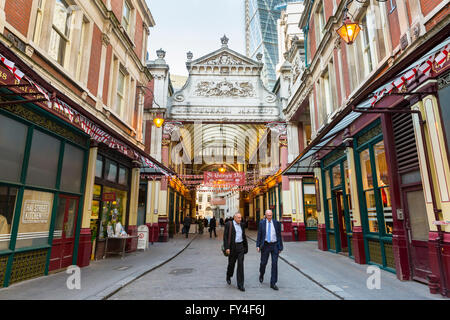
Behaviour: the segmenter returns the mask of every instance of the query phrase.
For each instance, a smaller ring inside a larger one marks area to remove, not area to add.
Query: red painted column
[[[91,229],[89,228],[81,228],[80,232],[80,236],[78,248],[77,266],[81,267],[85,267],[89,265],[90,263],[91,252],[92,248],[91,237]]]
[[[161,242],[168,242],[169,237],[168,228],[168,219],[165,217],[159,217],[158,220],[159,230],[158,237],[158,241]]]
[[[318,245],[318,249],[323,251],[327,251],[328,249],[327,244],[327,240],[326,225],[324,224],[319,224],[318,227],[317,231]]]
[[[353,228],[352,245],[352,252],[354,256],[355,262],[359,264],[365,264],[366,262],[364,243],[364,239],[362,227],[360,226],[356,226]]]
[[[429,231],[429,238],[428,245],[430,268],[431,268],[432,276],[429,277],[429,284],[430,293],[436,294],[440,293],[450,298],[450,291],[444,293],[441,287],[441,273],[439,267],[438,249],[437,245],[438,233],[437,231]],[[445,279],[446,287],[450,289],[450,233],[443,233],[442,253],[442,258],[443,270]]]
[[[137,242],[138,242],[137,238],[132,238],[134,239],[127,239],[126,247],[126,251],[128,252],[132,252],[137,250]],[[128,227],[127,233],[131,236],[137,236],[137,226],[131,225]]]
[[[298,241],[305,241],[307,240],[306,233],[306,226],[304,222],[300,222],[295,224],[296,228],[297,226],[298,234]],[[295,239],[293,235],[293,239],[295,242]],[[294,236],[294,231],[293,234]]]

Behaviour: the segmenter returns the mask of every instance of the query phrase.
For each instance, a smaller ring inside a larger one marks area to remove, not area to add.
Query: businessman
[[[272,219],[272,210],[266,210],[265,216],[266,218],[260,221],[257,238],[256,246],[258,252],[261,252],[260,273],[259,280],[262,284],[265,271],[270,253],[272,262],[271,267],[271,274],[270,287],[275,290],[279,290],[276,284],[278,278],[277,265],[279,253],[283,250],[283,246],[281,234],[281,226],[279,222]]]
[[[224,247],[228,256],[228,264],[226,278],[227,283],[231,285],[231,278],[233,275],[236,262],[237,260],[237,283],[239,291],[245,291],[244,284],[244,256],[248,251],[248,244],[244,229],[241,223],[242,218],[240,213],[236,213],[233,220],[226,223],[223,237]]]

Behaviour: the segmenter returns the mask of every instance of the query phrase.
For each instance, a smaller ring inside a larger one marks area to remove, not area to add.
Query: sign
[[[244,172],[229,172],[224,173],[216,172],[204,172],[204,183],[208,185],[218,185],[220,186],[222,184],[226,185],[239,186],[244,186],[245,184],[246,179],[245,174]]]
[[[224,198],[213,198],[211,201],[211,205],[226,205],[226,199]]]
[[[147,250],[148,249],[149,237],[149,230],[147,226],[146,225],[142,225],[138,227],[138,232],[137,234],[138,238],[138,242],[137,249]]]
[[[115,192],[110,192],[112,193],[103,193],[102,196],[102,201],[107,202],[117,201],[116,200],[116,196]]]
[[[51,205],[50,201],[28,200],[24,200],[24,211],[22,217],[22,223],[27,224],[35,223],[38,224],[46,224],[50,215]]]
[[[450,225],[450,221],[433,221],[433,225]]]

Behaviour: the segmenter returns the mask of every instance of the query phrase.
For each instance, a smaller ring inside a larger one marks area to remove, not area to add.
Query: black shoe
[[[259,278],[259,282],[262,283],[263,281],[263,275],[260,275]]]
[[[227,284],[230,285],[231,283],[231,279],[227,277],[226,280]]]
[[[238,286],[238,288],[239,290],[244,292],[245,290],[246,289],[242,286]]]
[[[276,284],[274,284],[270,286],[273,290],[279,290],[279,289]]]

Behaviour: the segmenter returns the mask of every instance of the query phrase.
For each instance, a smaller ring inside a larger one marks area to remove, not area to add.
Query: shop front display
[[[367,259],[368,263],[376,264],[390,271],[395,272],[395,264],[392,244],[393,226],[392,208],[391,201],[390,180],[386,158],[386,152],[380,123],[377,122],[365,130],[355,139],[355,159],[357,170],[357,174],[361,204],[361,210]]]
[[[76,258],[77,238],[80,228],[80,216],[81,208],[79,204],[83,193],[83,186],[89,141],[86,136],[36,107],[29,105],[11,105],[0,110],[0,183],[0,281],[4,287],[19,281],[40,276],[75,263]]]
[[[92,210],[90,222],[92,241],[92,250],[91,259],[100,259],[104,257],[106,241],[107,237],[120,236],[124,236],[126,233],[127,219],[129,203],[129,188],[130,168],[126,166],[128,165],[124,159],[112,159],[112,157],[99,152],[96,163],[96,168],[94,189],[92,203]],[[112,244],[109,244],[109,250],[113,250]]]
[[[316,187],[315,182],[313,178],[303,178],[302,182],[303,192],[304,219],[305,223],[306,239],[308,241],[316,241],[317,239],[318,216],[317,212],[317,208]]]

